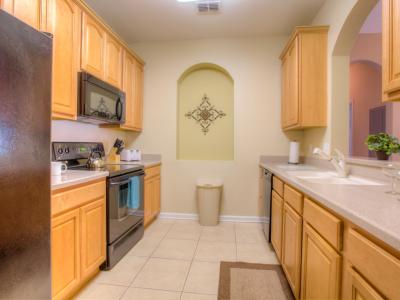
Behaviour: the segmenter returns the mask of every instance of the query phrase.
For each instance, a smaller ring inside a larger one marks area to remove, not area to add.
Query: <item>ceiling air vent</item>
[[[218,13],[220,9],[220,0],[212,0],[204,1],[205,0],[197,2],[198,12],[202,14],[213,13]]]

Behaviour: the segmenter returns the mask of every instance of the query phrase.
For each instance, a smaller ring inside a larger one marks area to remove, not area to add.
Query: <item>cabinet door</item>
[[[400,23],[400,1],[396,0],[386,0],[382,1],[383,9],[383,29],[382,34],[383,38],[382,42],[383,50],[382,72],[383,70],[383,97],[384,101],[400,100]]]
[[[118,88],[122,90],[122,67],[123,49],[120,43],[109,34],[106,34],[106,44],[105,48],[106,52],[105,59],[105,81]]]
[[[17,18],[38,30],[40,29],[40,18],[41,0],[0,0],[2,9],[13,15]]]
[[[282,124],[284,128],[295,126],[299,124],[299,109],[298,74],[298,39],[296,38],[289,49],[283,61],[282,70],[283,74],[282,93]]]
[[[161,188],[161,178],[160,176],[156,176],[153,180],[152,182],[153,196],[151,205],[151,209],[152,213],[151,212],[152,218],[156,218],[157,216],[160,212],[160,208],[161,192],[160,194]]]
[[[151,178],[145,178],[144,189],[144,225],[146,226],[151,221],[152,217],[152,201],[154,193],[153,185],[152,181],[154,180]]]
[[[126,96],[126,105],[125,122],[123,126],[124,129],[133,129],[134,107],[134,87],[135,65],[135,59],[126,51],[124,51],[123,72],[123,90]]]
[[[82,23],[82,39],[81,62],[81,68],[84,70],[101,79],[104,79],[105,49],[106,33],[102,26],[95,21],[87,14],[83,12]]]
[[[347,294],[348,299],[355,300],[385,300],[364,278],[352,267],[350,266],[346,269],[345,280],[349,281],[345,285],[350,291],[343,291],[343,294]]]
[[[301,258],[302,238],[302,217],[295,212],[286,202],[283,209],[282,248],[282,257],[281,259],[282,267],[285,273],[294,295],[296,299],[299,299],[300,293]]]
[[[71,119],[72,120],[76,119],[77,113],[77,73],[79,69],[80,30],[81,12],[80,8],[71,0],[47,0],[46,11],[47,21],[46,23],[47,31],[53,34],[53,62],[52,85],[52,114],[53,118]]]
[[[83,280],[88,277],[98,270],[100,264],[105,261],[106,253],[106,207],[105,197],[80,208],[81,220],[81,276]]]
[[[133,126],[137,131],[141,131],[143,127],[142,122],[143,124],[143,99],[144,77],[144,72],[143,67],[140,63],[136,62],[135,67],[135,79],[134,100],[133,109],[134,113],[133,118]]]
[[[75,209],[52,219],[51,242],[52,277],[52,293],[53,299],[64,299],[79,285],[80,279],[80,267],[79,263],[80,259],[79,215],[79,210]]]
[[[271,242],[275,250],[277,256],[279,260],[281,260],[281,256],[282,234],[282,227],[283,205],[283,199],[280,197],[274,192],[272,193],[271,214]]]
[[[301,283],[302,299],[339,299],[340,281],[341,256],[309,225],[305,222],[303,230],[302,272]]]

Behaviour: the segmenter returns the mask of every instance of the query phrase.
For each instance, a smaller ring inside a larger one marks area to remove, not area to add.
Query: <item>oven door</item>
[[[83,72],[81,74],[80,112],[80,117],[87,119],[92,119],[92,123],[109,123],[122,124],[125,120],[125,94],[118,89],[94,77],[87,73]]]
[[[143,222],[144,210],[144,171],[140,171],[110,178],[107,185],[107,205],[108,231],[108,244],[111,244],[122,235],[134,226],[140,222]],[[138,197],[139,201],[137,207],[130,207],[130,198],[134,193],[134,197]],[[138,185],[133,185],[131,179],[134,177],[138,177],[139,183]]]

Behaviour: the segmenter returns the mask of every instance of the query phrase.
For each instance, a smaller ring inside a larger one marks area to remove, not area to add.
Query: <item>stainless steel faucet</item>
[[[333,154],[334,155],[329,155],[321,150],[320,148],[314,148],[313,153],[315,155],[317,155],[324,159],[325,159],[332,163],[332,164],[335,168],[338,174],[338,177],[347,178],[350,172],[350,169],[345,160],[345,158],[344,154],[337,149],[334,149]]]

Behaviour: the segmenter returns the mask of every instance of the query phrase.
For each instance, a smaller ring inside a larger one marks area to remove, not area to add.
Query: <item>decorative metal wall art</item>
[[[227,115],[221,110],[217,110],[210,102],[210,100],[205,93],[200,105],[193,110],[185,114],[186,117],[190,119],[194,119],[201,127],[202,132],[206,135],[209,131],[211,126],[216,120]]]

